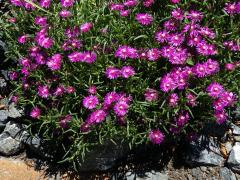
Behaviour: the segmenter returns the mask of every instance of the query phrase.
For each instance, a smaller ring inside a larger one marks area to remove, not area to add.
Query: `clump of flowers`
[[[81,1],[81,6],[74,0],[62,0],[58,2],[47,0],[34,1],[30,3],[18,0],[11,0],[11,9],[14,13],[9,13],[6,19],[7,28],[4,32],[9,42],[9,59],[13,57],[18,60],[17,66],[9,73],[9,77],[16,88],[13,101],[24,108],[33,132],[54,144],[61,144],[60,153],[65,160],[78,162],[79,158],[104,140],[125,141],[132,146],[142,143],[150,143],[161,146],[168,138],[191,137],[199,131],[205,123],[211,121],[217,124],[222,124],[231,120],[231,111],[239,105],[239,69],[240,65],[238,29],[240,25],[238,19],[240,2],[219,2],[169,0],[162,4],[155,0],[125,0],[120,2],[98,1]]]

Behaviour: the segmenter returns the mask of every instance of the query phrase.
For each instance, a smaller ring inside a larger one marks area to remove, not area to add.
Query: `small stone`
[[[231,128],[234,135],[240,135],[240,127],[236,126],[235,124],[231,123]]]
[[[233,147],[231,142],[226,142],[225,145],[228,155],[232,149],[232,147]]]
[[[16,138],[16,136],[23,132],[23,126],[21,124],[13,122],[14,121],[11,121],[7,123],[5,128],[4,131],[5,133],[9,134],[9,136],[13,137],[11,138]]]
[[[233,147],[231,151],[227,162],[229,166],[233,171],[240,172],[240,144],[238,141]]]
[[[236,177],[234,173],[229,169],[225,167],[224,167],[220,169],[220,176],[222,180],[236,180]]]
[[[2,78],[0,76],[0,88],[5,88],[7,85],[6,81]]]
[[[200,167],[200,168],[202,172],[206,172],[207,171],[207,167],[203,166]]]
[[[8,81],[9,79],[8,74],[9,72],[5,70],[1,70],[1,74],[3,75],[4,79]]]
[[[234,140],[237,142],[240,142],[240,136],[234,136]]]
[[[8,156],[16,154],[22,149],[22,145],[21,142],[14,139],[8,135],[4,133],[0,135],[0,154],[2,154]]]
[[[0,110],[0,123],[5,124],[7,123],[8,115],[8,111],[6,110]]]
[[[187,176],[188,180],[193,180],[193,179],[192,175],[188,174]]]

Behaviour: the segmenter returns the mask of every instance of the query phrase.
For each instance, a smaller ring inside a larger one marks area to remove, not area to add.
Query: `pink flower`
[[[216,111],[214,114],[215,119],[216,117],[216,122],[219,124],[223,124],[225,121],[226,123],[226,121],[228,117],[227,113],[223,110],[224,111]]]
[[[138,13],[135,18],[140,24],[145,25],[149,25],[153,22],[153,18],[151,14],[143,13]]]
[[[101,110],[97,110],[91,113],[86,121],[89,125],[90,123],[90,125],[95,123],[98,124],[105,120],[105,119],[107,115],[107,114],[104,110],[100,109]]]
[[[187,105],[192,106],[190,107],[195,107],[197,104],[196,99],[198,98],[196,96],[191,93],[188,93],[186,97],[187,99]]]
[[[90,30],[93,26],[93,24],[89,22],[85,23],[80,26],[80,29],[82,33],[86,33],[86,32],[90,31]]]
[[[184,15],[183,11],[179,8],[174,9],[171,13],[172,17],[178,20],[183,20],[184,16]]]
[[[38,95],[43,98],[47,99],[49,96],[49,89],[47,85],[42,85],[38,86]]]
[[[156,0],[144,0],[143,2],[143,6],[147,7],[151,7],[155,1]]]
[[[194,67],[193,72],[195,76],[196,74],[196,76],[201,78],[206,76],[207,74],[207,68],[205,64],[197,63]]]
[[[94,86],[90,86],[88,90],[88,93],[92,94],[96,94],[97,93],[97,89],[96,86],[92,85]]]
[[[110,10],[115,11],[113,10],[117,11],[120,11],[124,9],[124,5],[119,3],[111,3],[110,6]]]
[[[178,95],[175,93],[174,93],[170,95],[168,99],[168,104],[170,107],[174,107],[177,106],[179,99]]]
[[[73,6],[74,2],[74,0],[61,0],[61,3],[62,7],[69,7]]]
[[[145,96],[145,100],[150,102],[155,101],[158,99],[158,94],[157,90],[153,89],[149,89],[151,88],[147,89],[146,90],[144,96]]]
[[[231,71],[235,70],[235,65],[232,63],[226,63],[224,67],[225,67],[226,70]]]
[[[109,94],[108,92],[104,98],[104,107],[108,108],[113,103],[117,101],[118,101],[119,97],[119,94],[115,92],[109,92]]]
[[[118,46],[120,47],[116,50],[115,55],[116,58],[121,58],[122,60],[126,60],[128,58],[134,59],[138,57],[138,53],[136,49],[128,46]]]
[[[130,14],[131,11],[129,10],[121,10],[120,13],[121,16],[126,17]]]
[[[182,127],[188,122],[190,118],[188,112],[183,112],[185,113],[181,113],[176,120],[177,125],[178,127]]]
[[[75,92],[76,90],[74,87],[70,86],[69,85],[66,89],[66,92],[69,94],[71,94]]]
[[[61,128],[65,129],[69,128],[69,125],[68,125],[71,120],[72,120],[72,116],[71,115],[67,115],[65,116],[60,118],[60,122],[59,123],[61,127]]]
[[[169,33],[167,31],[163,30],[162,31],[158,31],[155,36],[156,40],[160,43],[167,42],[168,41]]]
[[[180,3],[180,0],[169,0],[173,3],[176,4]]]
[[[123,101],[120,101],[115,104],[113,110],[114,108],[114,113],[118,116],[125,116],[127,114],[129,106],[127,102]]]
[[[63,17],[61,18],[66,18],[71,16],[72,15],[70,11],[66,10],[63,10],[59,12],[59,16]]]
[[[149,138],[152,143],[155,144],[161,144],[163,141],[165,137],[163,133],[159,130],[151,130],[149,134]]]
[[[37,119],[39,119],[41,115],[41,109],[37,107],[35,107],[31,110],[30,115],[31,117]]]
[[[126,66],[122,67],[121,71],[122,77],[127,78],[128,78],[135,75],[135,73],[134,69],[130,66]]]
[[[25,44],[27,40],[27,35],[23,35],[18,38],[18,42],[21,44]]]
[[[115,79],[120,77],[121,75],[121,70],[117,69],[119,68],[112,67],[108,67],[106,70],[105,75],[106,73],[107,78],[111,79]]]
[[[136,0],[126,0],[123,4],[128,7],[133,7],[137,5],[138,1]]]
[[[39,3],[41,7],[45,8],[49,8],[51,3],[51,0],[40,0],[40,3]]]
[[[36,25],[45,26],[47,25],[47,18],[45,17],[37,16],[35,19],[35,23]]]
[[[47,63],[47,65],[52,71],[59,70],[60,70],[62,62],[62,58],[61,54],[57,54],[53,55]]]
[[[148,50],[147,55],[148,60],[151,61],[155,61],[159,59],[160,57],[160,52],[157,48],[153,48],[153,49]]]
[[[96,108],[96,107],[99,103],[99,101],[97,97],[97,96],[90,95],[88,96],[83,99],[83,106],[88,109],[92,109]]]
[[[55,90],[53,94],[55,96],[62,96],[63,95],[65,91],[65,87],[63,85],[59,85],[61,86],[58,86]]]
[[[223,92],[225,91],[223,87],[223,86],[218,83],[214,82],[213,82],[207,87],[206,91],[208,92],[208,95],[214,98],[216,98],[220,97]]]

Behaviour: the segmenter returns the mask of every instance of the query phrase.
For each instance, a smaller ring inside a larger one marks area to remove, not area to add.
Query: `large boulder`
[[[240,173],[240,142],[236,142],[232,149],[232,151],[230,153],[229,157],[227,161],[228,166],[234,171]]]
[[[224,159],[221,155],[219,146],[218,146],[217,142],[215,142],[213,138],[208,138],[204,136],[200,136],[197,140],[191,143],[190,143],[188,152],[186,158],[186,163],[192,166],[199,166],[203,165],[210,166],[220,166],[224,164]]]

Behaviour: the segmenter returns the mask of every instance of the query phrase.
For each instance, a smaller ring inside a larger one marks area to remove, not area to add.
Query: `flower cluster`
[[[6,26],[0,26],[6,28],[6,38],[9,42],[9,59],[17,57],[18,63],[8,75],[16,89],[11,101],[25,107],[34,133],[38,133],[47,138],[52,137],[54,141],[62,143],[68,159],[75,160],[79,158],[79,152],[94,146],[98,141],[102,142],[107,139],[123,139],[132,145],[149,142],[159,145],[172,136],[179,138],[183,135],[190,137],[201,129],[205,122],[215,117],[216,123],[221,124],[231,119],[231,110],[239,106],[238,100],[239,92],[239,74],[237,70],[240,66],[239,45],[239,25],[238,16],[240,3],[222,1],[168,0],[161,3],[155,0],[145,0],[101,1],[88,1],[62,0],[58,1],[42,0],[29,2],[24,0],[11,0],[15,13],[7,15]]]
[[[230,92],[226,91],[222,85],[218,83],[214,82],[213,82],[207,87],[206,91],[207,91],[209,96],[210,96],[214,99],[213,103],[213,107],[215,111],[214,115],[218,124],[220,124],[224,123],[227,119],[227,114],[225,110],[225,108],[226,108],[233,105],[237,100],[237,96],[232,92]]]

